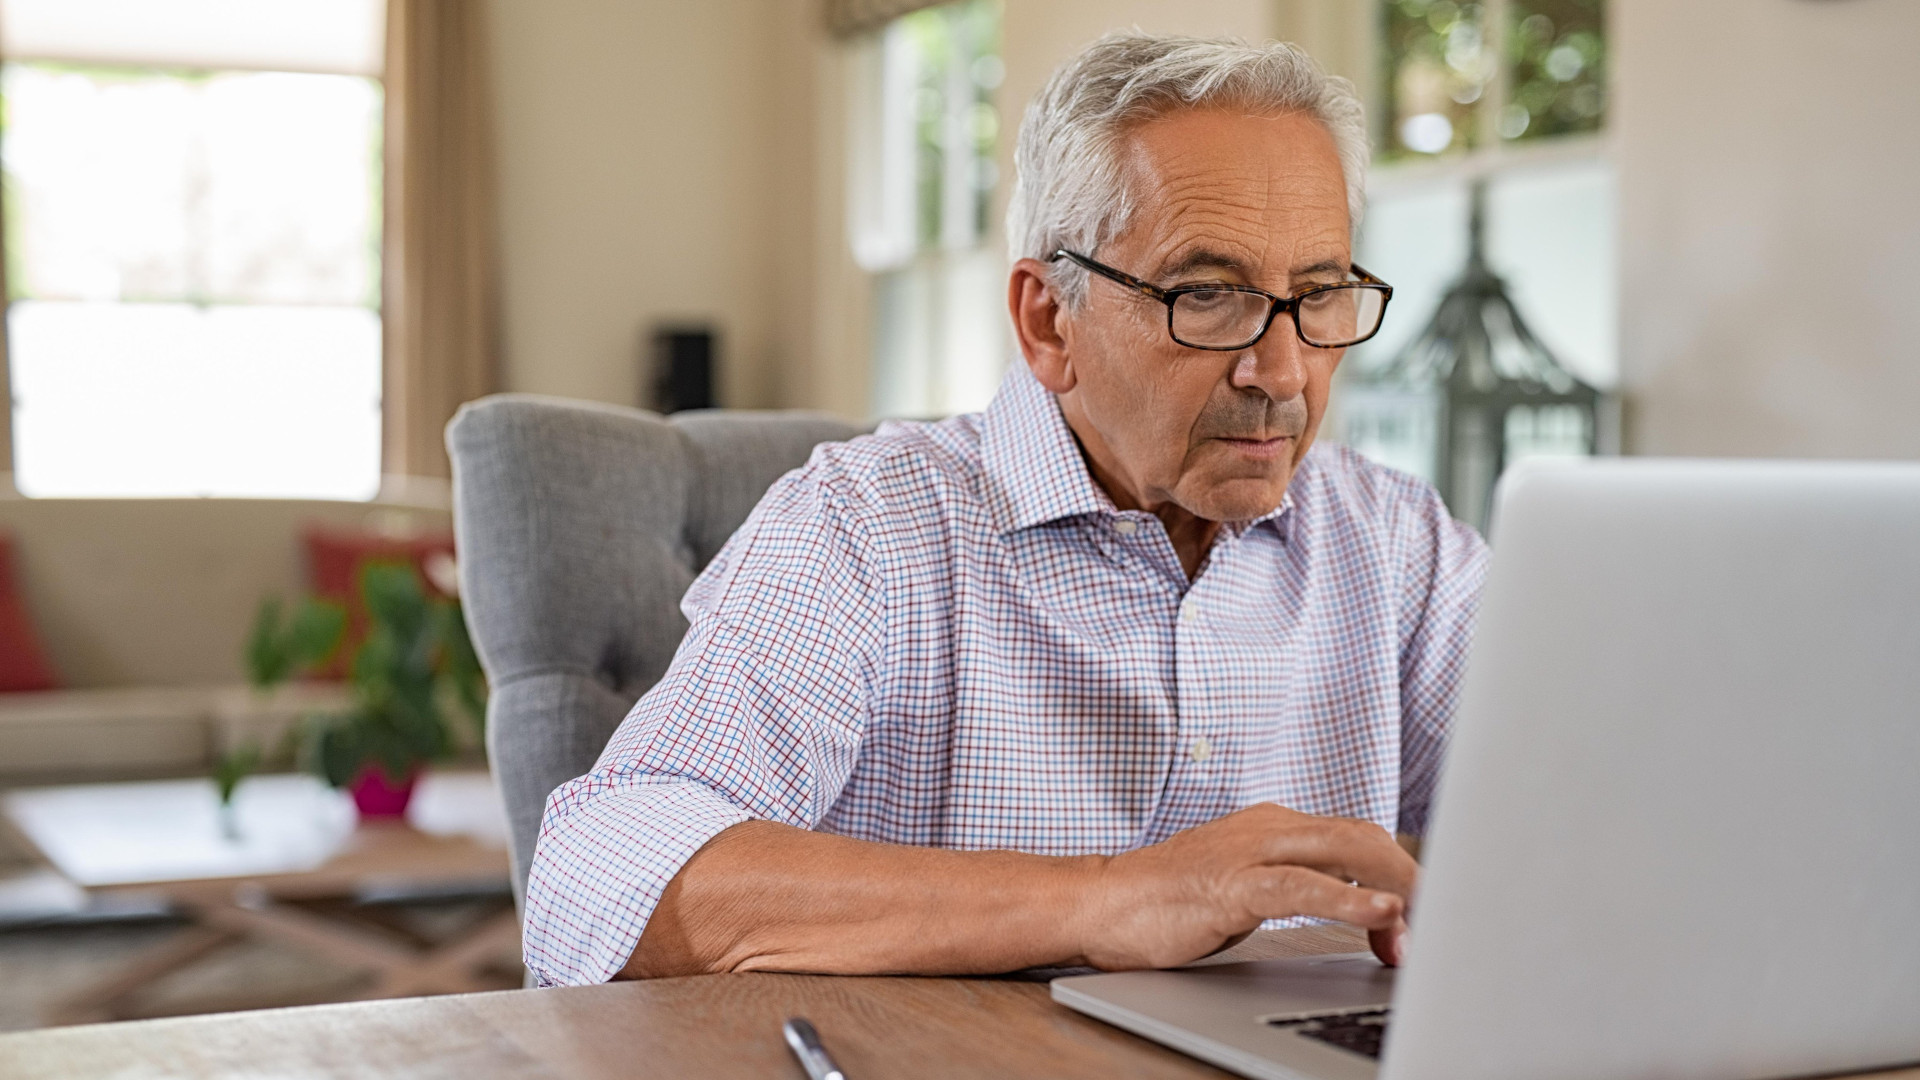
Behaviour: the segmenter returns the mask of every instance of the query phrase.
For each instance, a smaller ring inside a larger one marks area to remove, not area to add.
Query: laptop
[[[1651,1076],[1738,1080],[1848,1072],[1920,1061],[1920,465],[1598,460],[1517,466],[1501,481],[1491,539],[1494,554],[1415,903],[1406,963],[1396,973],[1363,954],[1057,978],[1051,992],[1060,1003],[1244,1075],[1269,1080],[1593,1080]]]

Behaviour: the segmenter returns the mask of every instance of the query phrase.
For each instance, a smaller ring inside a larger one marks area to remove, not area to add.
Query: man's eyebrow
[[[1295,279],[1328,273],[1336,273],[1345,274],[1349,269],[1350,263],[1344,260],[1333,258],[1328,258],[1306,266],[1294,268],[1291,273]]]
[[[1162,266],[1155,276],[1162,280],[1179,277],[1201,269],[1215,269],[1231,271],[1246,276],[1246,264],[1238,258],[1224,253],[1201,248],[1188,254],[1176,262]]]
[[[1201,249],[1190,253],[1177,261],[1162,267],[1154,276],[1159,280],[1177,279],[1200,269],[1217,269],[1231,272],[1250,280],[1246,264],[1239,258],[1216,251]],[[1295,280],[1329,274],[1347,274],[1350,265],[1346,260],[1330,257],[1292,270],[1290,276]]]

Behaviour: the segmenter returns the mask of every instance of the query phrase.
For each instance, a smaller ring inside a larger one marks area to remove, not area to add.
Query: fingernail
[[[1390,894],[1385,893],[1375,894],[1371,902],[1373,907],[1378,910],[1384,911],[1392,909],[1395,905],[1395,898]]]
[[[1396,966],[1405,962],[1408,948],[1408,935],[1406,931],[1402,931],[1395,936],[1394,945],[1395,960]]]

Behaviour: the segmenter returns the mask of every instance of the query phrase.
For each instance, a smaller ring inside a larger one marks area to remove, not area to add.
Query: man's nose
[[[1237,356],[1229,381],[1236,389],[1260,391],[1274,401],[1292,400],[1303,392],[1308,379],[1308,358],[1304,351],[1313,348],[1300,340],[1290,321],[1290,313],[1281,312],[1262,338]]]

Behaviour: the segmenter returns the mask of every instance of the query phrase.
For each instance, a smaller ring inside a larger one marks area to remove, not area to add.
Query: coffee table
[[[113,1019],[128,996],[228,943],[247,938],[289,946],[360,968],[373,976],[360,998],[381,998],[495,989],[501,984],[483,977],[485,968],[518,955],[519,926],[513,909],[487,916],[454,937],[425,948],[355,914],[354,905],[338,905],[323,913],[298,902],[463,891],[506,891],[510,875],[504,813],[490,777],[484,772],[432,772],[422,778],[405,821],[361,823],[348,797],[305,775],[260,775],[241,782],[230,809],[222,810],[211,780],[188,780],[63,786],[13,791],[0,800],[0,814],[52,868],[93,896],[134,893],[159,896],[190,921],[187,927],[122,970],[56,1003],[47,1018],[51,1024]]]

